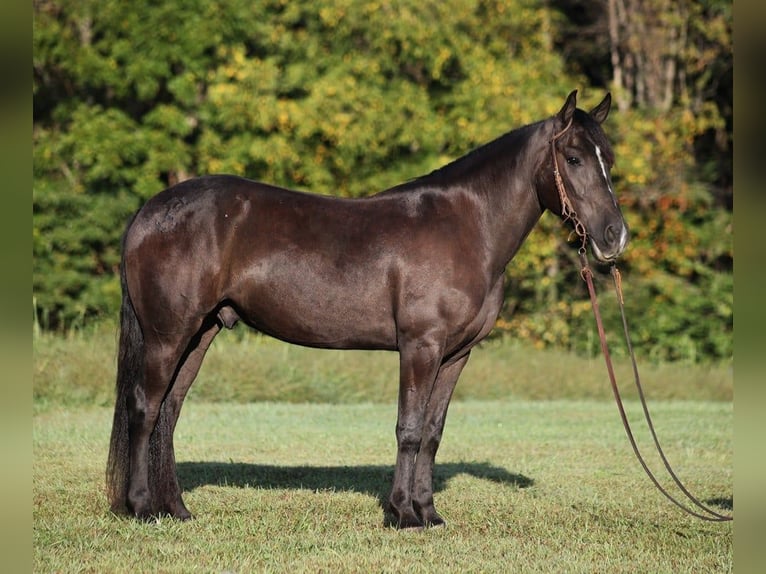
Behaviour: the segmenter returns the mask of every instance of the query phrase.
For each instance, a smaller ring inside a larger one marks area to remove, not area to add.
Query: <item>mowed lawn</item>
[[[446,528],[404,533],[389,526],[384,507],[393,474],[395,401],[343,404],[209,402],[193,397],[186,402],[176,434],[176,452],[185,501],[197,519],[186,524],[167,519],[145,524],[109,514],[102,486],[112,410],[104,406],[38,404],[33,419],[33,547],[35,572],[626,572],[678,573],[731,572],[733,523],[707,523],[685,515],[656,492],[634,458],[612,402],[590,399],[550,400],[457,400],[452,405],[435,471],[436,506],[448,521]],[[661,400],[651,404],[660,438],[671,462],[692,492],[721,512],[732,510],[733,407],[729,401]],[[627,405],[637,429],[642,419],[638,404]],[[645,451],[651,453],[648,432],[636,432]],[[661,470],[655,457],[650,457],[654,469]]]

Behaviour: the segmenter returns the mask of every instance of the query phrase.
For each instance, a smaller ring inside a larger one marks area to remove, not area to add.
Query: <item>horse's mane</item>
[[[516,151],[531,137],[546,120],[541,120],[510,131],[487,143],[477,147],[468,153],[429,173],[415,178],[386,190],[382,193],[400,192],[427,186],[443,187],[447,184],[453,184],[476,176],[478,171],[489,174],[495,170],[487,169],[490,163],[497,165],[516,155]],[[592,140],[600,149],[606,162],[611,166],[614,162],[614,154],[608,139],[598,123],[585,111],[579,109],[575,111],[575,121],[585,129]]]
[[[485,144],[478,146],[464,155],[441,167],[425,175],[420,176],[386,190],[384,193],[407,191],[416,188],[427,186],[443,186],[447,183],[455,183],[476,176],[478,170],[485,171],[489,163],[497,164],[515,155],[515,151],[519,148],[528,140],[530,135],[546,120],[542,120],[510,131]]]

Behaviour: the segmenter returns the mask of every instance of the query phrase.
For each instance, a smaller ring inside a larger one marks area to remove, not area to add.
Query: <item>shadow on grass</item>
[[[318,491],[345,491],[356,492],[376,497],[383,511],[388,511],[388,497],[393,479],[394,467],[387,465],[337,466],[279,466],[243,463],[205,462],[178,462],[177,469],[180,485],[185,492],[206,485],[277,489],[294,489]],[[434,468],[434,492],[443,491],[450,479],[458,475],[465,475],[518,488],[529,488],[535,481],[523,475],[511,473],[504,469],[485,462],[438,463]]]
[[[722,509],[727,510],[733,510],[733,496],[729,497],[713,498],[704,501],[705,504],[717,506]]]

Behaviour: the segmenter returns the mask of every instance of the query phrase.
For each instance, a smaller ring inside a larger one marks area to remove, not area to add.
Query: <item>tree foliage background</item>
[[[148,198],[169,185],[195,175],[224,172],[325,194],[362,197],[429,171],[510,130],[556,113],[571,89],[580,88],[580,107],[588,109],[612,89],[617,103],[605,127],[617,152],[613,180],[634,237],[623,262],[628,307],[637,348],[657,361],[728,359],[732,352],[732,95],[731,2],[719,0],[548,0],[319,0],[309,3],[280,0],[133,0],[34,0],[34,84],[33,295],[36,322],[44,328],[64,330],[118,314],[120,237],[129,216]],[[547,214],[508,269],[507,301],[497,329],[541,346],[556,345],[588,353],[597,350],[589,309],[565,226]]]

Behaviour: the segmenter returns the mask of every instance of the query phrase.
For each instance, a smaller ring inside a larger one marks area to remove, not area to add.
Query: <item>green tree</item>
[[[563,74],[563,62],[550,51],[549,13],[534,2],[413,2],[324,1],[309,3],[185,0],[170,3],[62,0],[36,2],[34,28],[34,238],[34,291],[39,312],[49,326],[60,327],[93,315],[116,312],[119,237],[128,216],[146,199],[167,185],[200,173],[230,172],[283,185],[348,196],[366,195],[424,173],[515,126],[553,113],[560,100],[578,81]]]
[[[574,0],[556,0],[551,3],[565,14],[556,30],[554,43],[566,58],[568,70],[585,73],[592,84],[613,90],[619,110],[610,117],[608,130],[614,141],[617,161],[612,177],[633,234],[624,262],[629,310],[636,327],[639,350],[655,358],[698,360],[731,356],[733,319],[732,164],[732,80],[731,1],[709,0],[702,2],[654,0],[602,0],[587,4]],[[564,251],[545,262],[551,274],[537,278],[549,286],[550,312],[537,305],[513,318],[509,327],[526,331],[538,344],[555,343],[595,349],[588,305],[563,289],[570,283],[555,280],[557,270],[571,267],[571,253]],[[620,330],[619,318],[612,316],[610,330]],[[579,336],[590,329],[590,336]]]
[[[609,38],[572,51],[563,40],[580,21],[566,7],[576,2],[466,0],[321,0],[310,3],[233,0],[134,1],[38,0],[34,2],[34,94],[33,287],[37,315],[43,326],[60,329],[117,313],[120,236],[129,217],[146,199],[167,186],[197,174],[225,172],[321,193],[354,197],[367,195],[434,169],[509,130],[555,113],[569,90],[580,87],[580,106],[594,105],[613,81]],[[631,313],[639,315],[638,346],[660,360],[731,356],[731,218],[726,161],[732,135],[724,75],[730,62],[730,10],[723,0],[683,4],[688,42],[675,55],[679,90],[668,109],[635,102],[610,116],[606,127],[618,155],[613,177],[634,237],[626,262]],[[545,216],[509,269],[507,305],[498,327],[536,343],[593,351],[587,298],[577,274],[576,254],[566,242],[567,230],[553,217]],[[657,21],[678,24],[676,3],[629,3],[653,8]],[[609,25],[596,10],[592,26]]]

